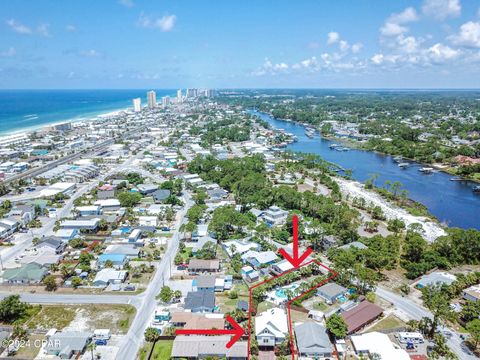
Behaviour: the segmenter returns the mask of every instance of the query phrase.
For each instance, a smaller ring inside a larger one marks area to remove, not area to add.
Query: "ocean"
[[[0,90],[0,135],[35,129],[49,124],[67,121],[77,121],[90,119],[101,114],[132,107],[132,99],[138,97],[142,98],[142,105],[146,104],[146,97],[147,89],[143,90],[137,89],[133,90]],[[175,96],[177,90],[163,90],[156,90],[158,103],[163,95]]]

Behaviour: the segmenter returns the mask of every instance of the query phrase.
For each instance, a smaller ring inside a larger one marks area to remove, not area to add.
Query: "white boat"
[[[434,169],[430,167],[423,167],[418,170],[419,171],[423,173],[432,173]]]
[[[409,166],[411,164],[404,162],[406,163],[400,163],[399,162],[398,167],[403,168],[405,168]]]
[[[330,149],[334,149],[339,146],[339,145],[335,143],[330,145],[329,146]]]

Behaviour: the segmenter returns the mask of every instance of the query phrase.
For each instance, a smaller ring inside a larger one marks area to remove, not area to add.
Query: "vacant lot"
[[[136,311],[132,306],[126,305],[89,305],[75,306],[42,306],[40,311],[29,319],[26,323],[27,327],[31,329],[47,329],[55,328],[60,330],[65,329],[77,331],[87,330],[92,331],[98,328],[106,328],[111,329],[112,333],[116,333],[121,334],[126,333],[135,315]]]

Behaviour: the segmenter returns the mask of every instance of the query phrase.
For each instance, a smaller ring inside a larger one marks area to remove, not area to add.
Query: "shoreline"
[[[440,236],[446,235],[446,232],[441,225],[426,217],[422,216],[416,216],[411,214],[406,210],[392,203],[375,192],[365,188],[364,184],[354,180],[349,180],[339,177],[335,177],[334,180],[339,184],[342,194],[354,197],[361,197],[377,206],[381,207],[387,219],[387,220],[398,219],[402,220],[408,229],[409,225],[416,223],[421,224],[424,231],[423,235],[427,241],[432,242]]]
[[[469,178],[461,177],[455,174],[451,171],[449,166],[444,164],[434,163],[430,164],[421,162],[417,160],[402,156],[402,158],[409,161],[421,166],[431,167],[439,171],[452,176],[461,178],[463,182],[464,181],[470,181],[476,184],[480,183],[480,180]],[[353,141],[349,139],[335,136],[330,136],[322,135],[320,131],[316,129],[322,139],[326,139],[326,140],[342,142],[350,146],[354,149],[360,151],[372,152],[373,153],[385,156],[394,157],[395,155],[374,150],[370,150],[364,149],[360,146],[358,141]],[[270,112],[265,111],[253,110],[257,112],[266,114],[276,120],[290,122],[304,127],[311,126],[309,125],[298,121],[294,121],[290,119],[277,118],[273,116]]]
[[[83,122],[90,122],[98,120],[98,118],[113,116],[119,115],[122,112],[128,111],[129,107],[126,107],[113,110],[103,110],[99,112],[93,112],[86,115],[78,115],[80,116],[63,120],[57,120],[23,128],[22,129],[8,130],[4,132],[0,130],[0,139],[2,138],[19,134],[30,134],[36,131],[38,131],[45,127],[57,125],[65,123],[69,123],[73,124]]]

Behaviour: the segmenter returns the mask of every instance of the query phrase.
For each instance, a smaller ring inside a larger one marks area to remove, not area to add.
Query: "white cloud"
[[[43,23],[45,24],[40,24],[37,28],[38,33],[43,36],[46,37],[50,37],[49,28],[49,24],[47,24]]]
[[[164,32],[169,32],[174,28],[176,21],[177,17],[174,15],[166,15],[160,18],[152,19],[148,16],[142,13],[139,18],[138,22],[139,26],[147,28],[157,28]]]
[[[97,57],[101,56],[101,53],[93,49],[89,49],[91,50],[84,50],[79,52],[79,55],[85,57]]]
[[[260,68],[253,72],[253,75],[260,76],[267,75],[265,74],[275,75],[280,72],[286,72],[289,68],[288,64],[287,64],[283,62],[274,64],[267,58],[266,57],[263,64]]]
[[[453,43],[457,45],[460,45],[468,47],[480,48],[480,22],[468,21],[470,22],[465,23],[461,25],[459,33],[455,35],[450,36],[448,39]]]
[[[0,57],[12,57],[16,55],[16,49],[12,47],[10,47],[10,48],[4,51],[0,52]]]
[[[363,47],[363,44],[358,42],[354,44],[353,44],[351,48],[352,52],[353,53],[355,54],[360,52]]]
[[[135,5],[133,1],[131,0],[119,0],[119,3],[124,6],[130,8],[134,6]]]
[[[443,20],[449,17],[456,17],[460,16],[461,12],[461,5],[459,0],[425,0],[425,1],[422,7],[422,10],[425,15],[441,20]]]
[[[345,51],[347,51],[350,47],[347,41],[343,40],[340,40],[339,44],[340,50]]]
[[[73,25],[67,25],[65,28],[66,31],[71,32],[76,32],[77,30],[77,28]]]
[[[28,27],[27,26],[20,23],[13,19],[10,19],[6,21],[7,25],[14,31],[21,34],[31,34],[32,32],[32,30]]]
[[[415,9],[411,7],[407,7],[403,12],[399,13],[395,13],[391,15],[386,20],[384,24],[380,29],[381,34],[385,36],[395,36],[399,35],[408,31],[408,28],[401,25],[408,23],[413,22],[418,20],[419,18]]]
[[[340,34],[337,32],[332,32],[334,31],[330,32],[329,32],[327,36],[327,44],[332,44],[337,43],[340,39]]]
[[[397,44],[397,50],[398,50],[404,53],[409,53],[409,54],[417,52],[419,48],[419,44],[416,38],[412,36],[408,36],[406,37],[402,34],[401,34],[396,38]]]
[[[375,64],[379,65],[379,64],[383,63],[384,59],[384,55],[382,54],[375,54],[371,57],[371,61]]]
[[[441,63],[455,58],[460,54],[460,51],[447,46],[440,43],[438,43],[429,48],[427,52],[431,60],[437,63]]]

